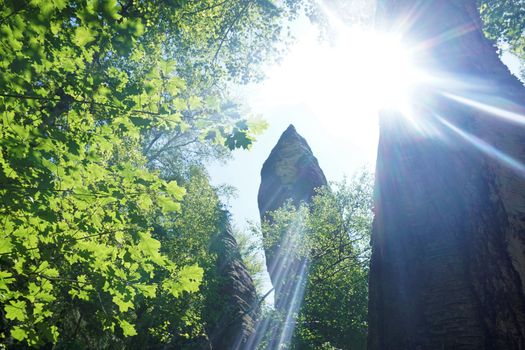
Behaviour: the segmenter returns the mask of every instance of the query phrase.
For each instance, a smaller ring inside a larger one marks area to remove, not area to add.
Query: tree
[[[522,66],[525,59],[525,39],[524,35],[525,29],[525,2],[521,0],[507,1],[482,0],[484,1],[479,1],[481,17],[484,25],[483,29],[486,36],[490,39],[508,46],[509,51],[516,55],[522,62]],[[522,68],[522,77],[523,75],[523,66]]]
[[[51,343],[66,347],[81,342],[90,348],[126,346],[126,337],[137,335],[138,306],[156,298],[177,303],[177,297],[198,291],[204,270],[195,264],[163,251],[157,230],[167,223],[159,220],[180,212],[185,191],[181,184],[187,171],[170,171],[154,162],[171,152],[184,161],[190,152],[172,152],[189,138],[201,148],[224,150],[249,146],[253,139],[253,131],[245,120],[231,111],[226,94],[220,94],[230,81],[247,81],[257,76],[257,64],[276,53],[276,43],[282,31],[281,18],[295,14],[300,9],[295,1],[287,1],[281,10],[266,1],[191,2],[185,1],[6,1],[0,1],[0,68],[0,135],[0,211],[2,226],[0,245],[0,321],[3,344],[38,346]],[[152,332],[160,335],[164,329],[161,325]]]
[[[176,123],[178,118],[170,114],[150,111],[141,96],[147,97],[146,81],[155,80],[137,73],[131,78],[117,65],[120,57],[137,60],[147,51],[142,45],[134,45],[145,32],[141,21],[135,18],[126,18],[117,4],[69,3],[16,3],[2,4],[2,67],[5,71],[1,78],[2,95],[2,170],[1,175],[2,191],[2,326],[5,343],[24,342],[32,346],[58,342],[59,336],[75,337],[81,322],[89,323],[86,333],[95,330],[108,336],[91,337],[102,347],[113,332],[118,338],[135,335],[133,308],[138,299],[153,297],[162,290],[175,296],[184,291],[196,291],[203,271],[198,268],[186,270],[160,253],[160,243],[152,237],[151,218],[157,212],[176,212],[185,191],[174,182],[164,181],[144,167],[145,160],[139,151],[141,122],[146,120]],[[172,279],[156,285],[150,278],[159,273],[167,273]],[[66,315],[71,315],[75,322],[62,322]],[[161,65],[159,58],[151,67],[153,71]]]
[[[208,175],[200,169],[194,166],[183,185],[187,193],[181,203],[181,208],[179,212],[173,215],[159,215],[154,218],[154,235],[160,239],[162,252],[170,259],[189,266],[199,266],[204,272],[199,293],[181,293],[176,300],[166,293],[158,295],[153,299],[145,299],[140,303],[137,312],[137,322],[138,336],[133,338],[129,343],[129,347],[152,348],[169,345],[184,349],[189,349],[205,345],[207,338],[207,329],[211,328],[213,317],[206,314],[206,300],[215,300],[219,298],[215,287],[218,277],[214,270],[217,257],[215,253],[210,250],[210,245],[217,233],[222,222],[221,205],[215,190],[209,183]],[[159,282],[170,277],[161,275],[156,277]]]
[[[307,257],[309,262],[304,299],[300,309],[291,347],[295,349],[316,349],[329,346],[345,349],[364,349],[366,345],[366,334],[367,288],[369,253],[369,241],[372,217],[372,176],[365,171],[348,183],[344,181],[325,188],[320,188],[309,204],[297,208],[291,204],[271,213],[263,224],[266,245],[272,246],[284,231],[295,228],[303,231],[300,245],[295,253],[300,257]],[[302,217],[301,223],[298,227],[297,217]]]

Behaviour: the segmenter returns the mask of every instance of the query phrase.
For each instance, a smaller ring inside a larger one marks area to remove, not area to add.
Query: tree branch
[[[217,49],[212,60],[215,63],[222,48],[222,47],[234,25],[239,21],[244,13],[248,8],[251,3],[249,0],[248,0],[242,8],[235,16],[231,22],[229,24],[224,32],[224,35],[222,36]]]

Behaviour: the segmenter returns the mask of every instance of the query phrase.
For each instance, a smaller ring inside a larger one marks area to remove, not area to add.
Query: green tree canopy
[[[152,1],[78,0],[28,1],[0,0],[0,143],[0,217],[2,225],[0,244],[0,297],[1,343],[9,345],[70,344],[83,335],[85,347],[96,348],[125,343],[124,339],[137,334],[138,307],[148,300],[175,300],[198,291],[203,274],[199,259],[187,259],[162,248],[158,232],[169,229],[171,215],[178,217],[186,190],[181,186],[188,172],[178,163],[168,168],[169,159],[186,160],[198,148],[213,158],[231,149],[250,146],[255,129],[242,117],[225,92],[231,82],[247,82],[260,76],[259,64],[278,53],[277,42],[283,32],[282,17],[293,17],[300,8],[297,1],[285,1],[280,9],[268,1]],[[186,141],[196,147],[184,149]]]
[[[525,62],[525,1],[521,0],[480,0],[479,3],[481,16],[484,23],[484,30],[485,34],[488,38],[500,43],[507,45],[510,52],[517,56],[520,60],[522,65],[522,77],[523,75],[523,62]]]

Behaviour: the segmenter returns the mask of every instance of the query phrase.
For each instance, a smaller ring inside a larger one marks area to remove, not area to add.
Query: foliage
[[[180,300],[197,291],[204,272],[200,266],[207,257],[200,244],[197,252],[160,245],[166,238],[160,232],[186,232],[199,228],[197,222],[181,220],[187,215],[181,205],[186,190],[179,185],[184,181],[183,171],[173,166],[166,172],[166,164],[151,164],[162,155],[177,154],[176,159],[185,159],[188,153],[176,152],[189,137],[194,144],[221,150],[249,147],[255,130],[231,106],[222,92],[228,80],[246,82],[259,76],[256,66],[276,50],[275,42],[282,32],[282,16],[293,17],[299,7],[298,2],[286,1],[282,10],[268,1],[162,1],[34,0],[28,1],[0,0],[0,136],[0,210],[2,229],[0,244],[0,319],[2,343],[35,346],[53,343],[63,347],[81,346],[94,348],[126,346],[127,339],[145,330],[136,326],[143,314],[170,305],[177,305],[178,322],[192,328],[199,316],[191,316],[192,308]],[[167,341],[174,328],[157,318],[146,329]],[[191,258],[190,253],[201,254],[202,259]],[[152,307],[150,301],[160,302]]]
[[[159,295],[154,299],[144,299],[140,306],[141,313],[138,317],[137,326],[139,333],[129,345],[133,348],[150,348],[167,344],[181,349],[185,348],[192,349],[206,337],[205,329],[210,318],[205,309],[207,299],[217,299],[215,285],[217,278],[214,273],[216,257],[209,249],[210,243],[219,230],[222,218],[220,204],[216,191],[209,183],[208,177],[200,168],[192,168],[184,185],[186,194],[181,204],[181,210],[173,215],[156,216],[154,226],[156,236],[160,239],[162,252],[169,258],[188,266],[200,266],[205,273],[200,288],[200,293],[187,293],[179,295],[176,300],[166,293]],[[169,276],[160,276],[158,280],[163,280]]]
[[[271,213],[270,220],[263,223],[262,230],[265,234],[265,244],[272,247],[283,233],[294,225],[298,216],[302,217],[302,226],[305,231],[302,237],[302,243],[295,253],[299,256],[307,256],[310,262],[305,295],[298,317],[292,347],[298,349],[336,348],[349,349],[362,349],[366,347],[367,282],[368,278],[369,249],[372,215],[372,177],[368,172],[364,172],[350,181],[333,184],[331,188],[320,188],[309,205],[305,204],[297,208],[291,204]]]
[[[519,58],[522,64],[525,60],[525,1],[521,0],[479,0],[480,13],[484,24],[484,30],[485,34],[488,38],[508,45],[508,49]]]
[[[95,329],[125,337],[135,335],[133,308],[139,299],[154,297],[163,290],[175,297],[185,291],[195,291],[202,271],[196,267],[188,278],[180,277],[186,270],[160,253],[160,243],[152,237],[151,220],[157,213],[177,212],[185,191],[175,181],[167,182],[145,168],[145,159],[140,153],[140,129],[146,121],[168,125],[177,123],[177,114],[136,110],[149,109],[147,101],[155,98],[147,84],[160,84],[158,68],[165,63],[159,60],[151,65],[156,69],[130,77],[115,61],[116,52],[132,61],[144,56],[147,49],[135,44],[144,32],[142,22],[120,16],[118,5],[72,4],[58,1],[9,4],[3,4],[1,60],[2,114],[1,190],[2,240],[1,263],[4,342],[18,341],[33,345],[57,342],[62,332],[75,337],[78,329],[61,326],[64,315],[76,314],[78,324],[85,322]],[[155,283],[151,280],[159,273],[169,275],[171,280]],[[99,345],[108,340],[102,337],[97,340]],[[172,97],[179,91],[173,88]],[[176,84],[177,78],[168,81]]]

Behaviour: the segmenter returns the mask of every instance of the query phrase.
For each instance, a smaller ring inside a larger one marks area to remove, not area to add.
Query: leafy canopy
[[[521,0],[480,0],[479,5],[481,17],[484,23],[484,31],[486,36],[490,39],[504,44],[520,61],[522,66],[525,59],[525,1]],[[523,66],[522,68],[522,77],[523,75]]]
[[[274,41],[280,37],[282,16],[293,16],[298,8],[294,1],[286,1],[282,10],[267,1],[154,1],[76,0],[30,1],[0,0],[0,209],[1,230],[0,245],[0,304],[4,344],[24,343],[32,347],[76,338],[80,331],[91,340],[87,347],[107,347],[111,342],[137,335],[137,308],[147,300],[158,298],[173,300],[198,291],[204,271],[195,262],[165,253],[153,227],[166,224],[155,219],[180,213],[185,191],[179,182],[167,177],[161,166],[151,166],[152,155],[147,147],[155,137],[172,143],[165,135],[191,135],[197,144],[219,145],[228,149],[249,147],[254,137],[247,122],[224,112],[225,97],[222,91],[230,81],[248,81],[257,77],[256,66],[275,50]],[[157,155],[173,151],[162,142]]]

